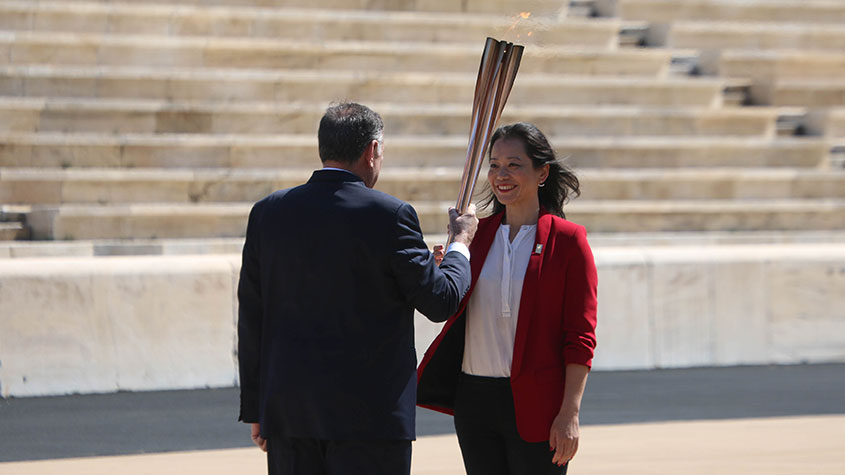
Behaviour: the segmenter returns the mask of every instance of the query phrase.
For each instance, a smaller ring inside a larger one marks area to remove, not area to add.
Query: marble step
[[[113,240],[107,239],[64,241],[48,241],[0,240],[0,259],[62,257],[96,257],[147,255],[204,255],[241,254],[243,246],[243,238],[229,238],[142,239]],[[596,250],[607,247],[658,246],[663,247],[686,246],[756,245],[763,244],[818,244],[845,243],[845,231],[774,231],[718,232],[590,233],[588,237],[591,247]],[[423,236],[429,247],[444,243],[448,237],[444,234],[427,233]]]
[[[756,84],[773,82],[780,79],[813,78],[821,79],[830,78],[837,78],[845,75],[845,53],[829,51],[791,50],[725,50],[709,56],[705,54],[698,63],[701,72],[705,74],[745,78],[750,79]]]
[[[839,108],[822,108],[816,109],[810,114],[808,114],[806,123],[808,132],[815,135],[820,135],[845,139],[845,107]]]
[[[206,255],[241,254],[243,247],[243,238],[237,238],[161,239],[97,240],[53,241],[0,240],[0,259],[60,257],[64,258],[81,257],[136,256],[161,255]],[[446,241],[445,235],[424,236],[432,245]],[[441,238],[436,241],[431,238]]]
[[[733,21],[762,22],[772,22],[841,23],[845,22],[845,4],[837,1],[823,0],[802,0],[798,2],[778,0],[744,0],[740,2],[733,0],[685,0],[681,2],[674,0],[613,0],[598,2],[604,5],[600,10],[601,14],[620,17],[626,19],[663,23],[688,20],[703,21],[722,21],[726,19]]]
[[[199,102],[175,102],[156,100],[134,100],[0,97],[0,132],[34,133],[38,132],[138,134],[168,133],[201,134],[313,134],[325,110],[324,104],[281,104],[270,102],[219,104]],[[503,113],[500,124],[524,121],[533,123],[550,136],[637,136],[648,135],[746,136],[775,137],[783,118],[792,118],[793,134],[807,112],[802,109],[774,108],[653,108],[618,106],[591,107],[537,106],[508,106]],[[471,104],[446,104],[437,106],[393,103],[370,105],[383,116],[386,129],[392,135],[446,135],[470,128]]]
[[[173,37],[163,36],[36,32],[0,32],[0,65],[130,66],[165,69],[209,68],[220,69],[383,71],[477,74],[484,41],[469,43],[431,43],[407,40],[354,41],[350,40],[304,41],[300,39]],[[586,46],[550,46],[528,48],[520,67],[521,73],[664,77],[670,72],[673,58],[684,58],[694,62],[695,52],[686,50],[611,49]]]
[[[316,134],[298,135],[184,135],[39,134],[0,134],[0,167],[100,168],[105,167],[134,168],[265,168],[292,167],[313,168],[319,166]],[[816,137],[766,139],[738,137],[682,137],[587,137],[553,138],[552,143],[560,157],[565,157],[572,166],[583,168],[769,167],[828,168],[832,141]],[[385,142],[387,166],[406,167],[462,167],[466,156],[467,139],[466,135],[405,137],[388,135]]]
[[[646,23],[608,19],[542,18],[500,14],[415,12],[372,10],[305,9],[288,6],[277,8],[109,3],[0,0],[0,29],[11,31],[106,33],[117,35],[153,35],[293,39],[310,42],[341,41],[366,41],[444,43],[467,42],[479,47],[488,36],[530,45],[559,45],[616,48],[620,43],[620,32],[646,28]]]
[[[595,0],[570,0],[567,14],[569,17],[580,18],[589,18],[597,16],[597,13],[595,5]]]
[[[724,19],[717,21],[680,21],[669,24],[665,33],[665,40],[655,40],[657,44],[673,48],[693,48],[701,50],[745,49],[789,49],[842,51],[845,47],[845,28],[835,24],[759,23],[726,21]],[[658,37],[662,35],[655,28],[655,33]]]
[[[839,199],[819,200],[771,200],[749,201],[713,200],[703,201],[622,201],[572,202],[567,215],[572,221],[583,223],[589,230],[601,232],[671,232],[694,231],[762,231],[841,230],[845,219],[845,200]]]
[[[97,0],[98,3],[109,4],[143,5],[160,4],[170,7],[185,6],[214,7],[219,6],[248,7],[286,7],[353,10],[376,10],[426,12],[433,11],[457,14],[464,13],[493,13],[505,15],[516,15],[526,10],[526,2],[522,0],[347,0]],[[545,15],[561,17],[566,15],[568,3],[557,0],[532,0],[528,3],[534,15]],[[91,3],[90,0],[68,0],[68,3]]]
[[[775,231],[840,230],[845,219],[845,199],[821,200],[772,200],[750,201],[713,200],[703,201],[600,201],[577,200],[565,207],[569,220],[585,225],[590,232],[668,232],[691,231]],[[203,204],[176,204],[168,203],[101,206],[73,205],[35,207],[27,217],[34,240],[117,239],[232,237],[243,236],[251,203]],[[447,210],[454,202],[426,202],[414,203],[424,233],[442,233],[447,221]]]
[[[212,69],[167,69],[119,67],[26,66],[0,66],[0,95],[16,96],[158,99],[163,100],[212,100],[220,102],[263,101],[294,102],[329,102],[333,100],[346,99],[362,102],[380,102],[471,103],[477,74],[362,71],[287,71]],[[672,78],[662,79],[627,77],[527,74],[518,76],[508,102],[512,105],[616,105],[720,107],[723,103],[722,91],[733,82],[715,78]]]
[[[31,206],[27,205],[19,205],[8,203],[4,200],[0,199],[0,242],[24,239],[28,239],[30,236],[29,229],[25,224],[27,214],[31,211]],[[3,251],[0,251],[1,256]]]
[[[230,170],[179,170],[157,169],[136,170],[70,169],[0,169],[0,202],[24,205],[170,203],[176,204],[242,202],[256,201],[276,190],[296,186],[307,181],[313,171],[308,169]],[[581,200],[713,200],[810,199],[845,198],[845,170],[727,169],[682,170],[674,169],[627,170],[575,169],[582,188]],[[376,188],[407,201],[444,200],[457,197],[463,168],[388,168],[383,170]],[[480,175],[477,187],[479,197],[487,193],[486,172],[485,168]]]
[[[13,241],[28,238],[28,233],[26,228],[21,222],[0,222],[0,242],[5,241]]]
[[[772,84],[756,86],[756,95],[760,97],[760,103],[778,106],[824,108],[845,106],[845,83],[839,78],[815,79],[810,78],[806,79],[779,79]]]

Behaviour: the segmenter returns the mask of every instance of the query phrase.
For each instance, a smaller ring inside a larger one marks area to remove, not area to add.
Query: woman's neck
[[[510,225],[510,240],[513,241],[522,226],[537,224],[539,217],[539,202],[526,206],[506,206],[503,223]]]

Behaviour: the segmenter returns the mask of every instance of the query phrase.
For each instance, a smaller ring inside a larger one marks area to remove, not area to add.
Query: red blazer
[[[534,247],[525,275],[516,330],[511,375],[511,384],[515,408],[517,428],[521,437],[528,442],[548,441],[552,422],[560,410],[564,389],[566,364],[575,363],[590,367],[595,346],[597,274],[591,250],[587,242],[585,228],[540,210]],[[457,313],[448,319],[440,333],[426,352],[418,370],[418,406],[453,415],[454,398],[463,358],[467,304],[503,217],[503,212],[480,220],[476,235],[470,247],[471,256],[472,284]]]

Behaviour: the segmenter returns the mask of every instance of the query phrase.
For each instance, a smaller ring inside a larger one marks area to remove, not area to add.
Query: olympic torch
[[[466,160],[456,206],[459,213],[463,214],[469,206],[483,161],[488,149],[491,136],[497,124],[513,85],[525,47],[508,42],[496,40],[488,37],[484,47],[475,88],[470,132]],[[452,243],[454,237],[450,231],[447,242],[447,246]]]

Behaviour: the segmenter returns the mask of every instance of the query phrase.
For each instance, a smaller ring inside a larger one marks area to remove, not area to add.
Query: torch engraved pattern
[[[456,207],[460,214],[464,213],[470,204],[483,159],[489,147],[489,140],[497,124],[513,85],[524,50],[523,46],[487,37],[479,69],[474,95],[471,126],[466,160]],[[447,244],[453,242],[453,237],[450,233]]]

